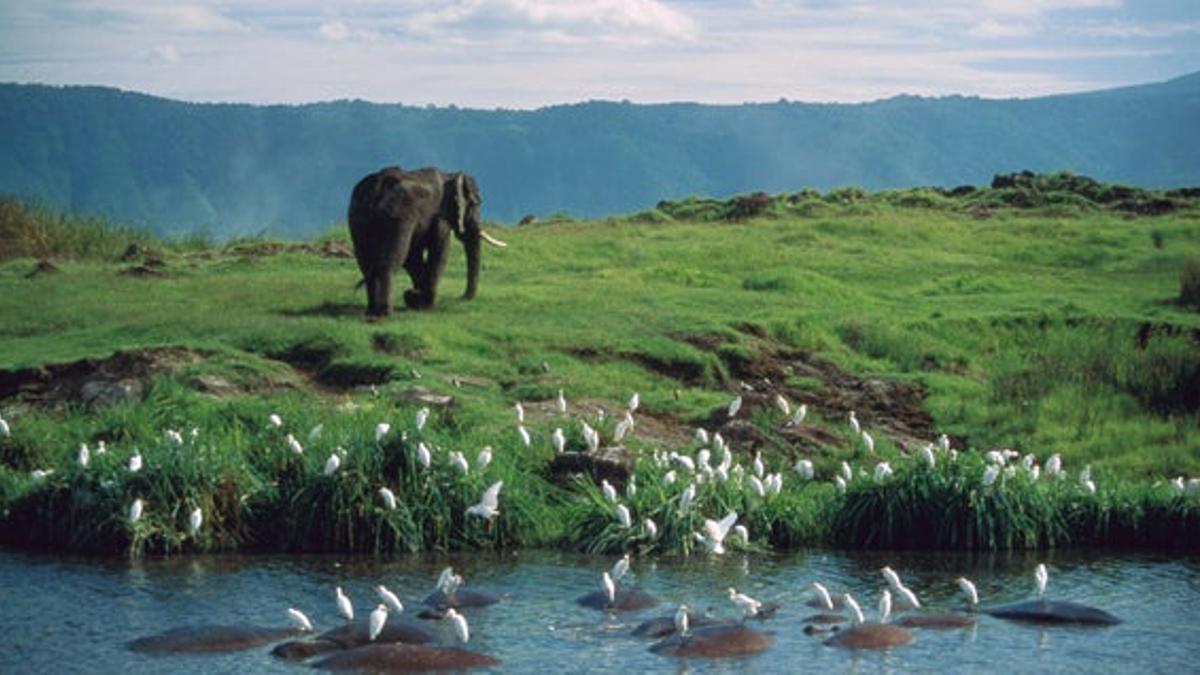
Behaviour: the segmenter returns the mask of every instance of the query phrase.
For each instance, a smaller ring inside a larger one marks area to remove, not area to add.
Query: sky
[[[0,0],[0,82],[104,85],[191,101],[298,103],[340,99],[477,108],[529,108],[591,100],[724,103],[777,101],[860,102],[907,94],[934,96],[957,94],[994,98],[1027,97],[1161,81],[1200,70],[1200,0],[477,0],[226,1],[87,0]]]

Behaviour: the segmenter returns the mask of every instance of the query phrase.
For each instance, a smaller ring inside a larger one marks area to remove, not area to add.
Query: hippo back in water
[[[728,624],[703,627],[690,632],[685,639],[673,635],[651,646],[649,651],[661,655],[683,657],[698,657],[717,658],[749,655],[764,651],[772,645],[774,640],[772,635],[751,629],[741,624]]]
[[[281,640],[299,633],[297,628],[275,628],[244,625],[201,625],[175,628],[160,634],[140,638],[128,643],[128,647],[135,652],[164,654],[174,653],[233,652],[257,647]]]
[[[1121,623],[1120,619],[1103,610],[1068,601],[1054,601],[1041,599],[981,610],[986,614],[1003,619],[1036,623],[1051,623],[1102,626],[1115,625]]]
[[[481,667],[493,667],[499,665],[500,661],[490,656],[455,647],[436,647],[425,645],[409,645],[400,643],[384,644],[374,643],[335,653],[313,665],[319,669],[338,671],[393,672],[440,670],[459,670]]]

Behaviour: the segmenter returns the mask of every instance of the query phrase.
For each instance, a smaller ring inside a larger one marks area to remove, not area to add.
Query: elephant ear
[[[455,174],[454,183],[455,188],[454,203],[455,212],[453,216],[452,222],[456,235],[461,238],[464,234],[464,222],[467,210],[467,198],[464,183],[464,175],[461,173]]]

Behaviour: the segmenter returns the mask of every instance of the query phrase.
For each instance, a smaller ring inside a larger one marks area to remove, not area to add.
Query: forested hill
[[[78,212],[101,214],[166,233],[201,230],[217,236],[265,231],[292,236],[310,234],[344,218],[349,193],[357,178],[386,164],[464,169],[476,175],[485,197],[485,218],[513,222],[528,213],[593,216],[644,209],[664,198],[856,185],[871,188],[987,183],[995,172],[1065,170],[1152,188],[1200,184],[1200,77],[1198,73],[1159,84],[1024,100],[901,97],[865,104],[643,105],[593,102],[523,111],[428,108],[344,101],[298,106],[264,106],[186,103],[104,88],[0,84],[0,191]]]

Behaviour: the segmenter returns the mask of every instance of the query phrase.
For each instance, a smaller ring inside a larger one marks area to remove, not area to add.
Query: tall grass
[[[154,242],[154,238],[148,231],[113,223],[100,217],[75,216],[59,212],[42,205],[32,204],[12,198],[0,198],[0,261],[20,257],[66,259],[116,259],[133,243],[145,245]]]

